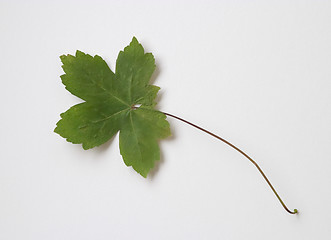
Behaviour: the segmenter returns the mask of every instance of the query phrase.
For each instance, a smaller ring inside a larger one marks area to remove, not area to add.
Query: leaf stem
[[[289,210],[275,189],[265,174],[256,162],[243,151],[228,141],[205,129],[188,121],[184,119],[169,113],[158,111],[168,116],[174,118],[192,126],[208,134],[225,143],[240,153],[248,159],[251,163],[255,165],[255,166],[261,174],[267,183],[276,196],[283,207],[288,213],[293,214],[297,214],[299,210],[295,209],[293,211]]]

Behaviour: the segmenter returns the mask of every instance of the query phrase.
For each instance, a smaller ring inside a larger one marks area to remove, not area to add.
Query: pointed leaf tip
[[[134,35],[131,41],[131,43],[135,42],[133,43],[139,43],[139,42],[135,36]]]

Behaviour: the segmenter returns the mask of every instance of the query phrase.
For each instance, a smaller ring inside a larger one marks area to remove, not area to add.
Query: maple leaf
[[[75,56],[69,55],[60,56],[65,74],[61,76],[62,81],[68,91],[86,101],[72,107],[67,111],[61,114],[61,120],[57,122],[57,126],[54,131],[73,143],[81,143],[84,149],[89,149],[104,143],[115,135],[120,130],[119,140],[120,152],[127,166],[131,166],[145,178],[156,161],[160,159],[160,152],[158,144],[159,139],[165,138],[171,134],[169,124],[166,120],[166,116],[172,117],[204,132],[230,146],[248,159],[259,171],[286,211],[291,214],[298,214],[298,209],[289,210],[258,164],[243,151],[228,141],[209,131],[191,122],[172,114],[154,110],[156,96],[160,88],[149,84],[151,76],[155,68],[155,60],[151,53],[145,53],[141,45],[134,36],[129,46],[119,53],[116,63],[116,73],[112,72],[104,60],[99,56],[91,56],[78,50]]]
[[[129,46],[119,53],[116,63],[116,70],[114,74],[104,60],[99,56],[91,56],[78,50],[75,56],[62,54],[61,59],[65,74],[61,76],[62,81],[68,91],[85,101],[72,107],[61,115],[61,120],[57,122],[57,126],[54,131],[71,142],[77,144],[82,144],[84,149],[89,149],[107,142],[111,138],[120,130],[119,139],[120,152],[126,165],[131,166],[145,178],[153,167],[155,162],[160,159],[160,152],[157,140],[170,136],[170,129],[165,114],[154,110],[156,95],[160,88],[149,84],[151,76],[155,68],[155,61],[152,53],[145,53],[141,45],[134,36]],[[136,105],[141,105],[138,109]]]

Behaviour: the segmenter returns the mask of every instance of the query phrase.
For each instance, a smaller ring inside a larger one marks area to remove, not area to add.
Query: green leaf
[[[145,178],[153,167],[155,162],[160,159],[160,153],[158,141],[170,135],[170,129],[165,114],[154,110],[156,95],[160,88],[149,84],[151,76],[155,68],[155,61],[152,53],[145,53],[141,45],[134,36],[129,46],[119,53],[116,63],[116,73],[114,74],[103,59],[97,55],[93,57],[78,50],[75,56],[69,55],[60,56],[65,74],[61,76],[62,81],[68,91],[86,101],[72,107],[61,115],[61,119],[54,131],[72,143],[81,144],[84,149],[89,149],[107,142],[120,130],[120,152],[127,166],[131,166]],[[138,104],[142,106],[136,108]]]

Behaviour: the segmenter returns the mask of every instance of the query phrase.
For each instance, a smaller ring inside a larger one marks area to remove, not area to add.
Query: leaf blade
[[[134,36],[130,44],[130,45],[125,48],[124,51],[120,51],[116,63],[116,78],[118,79],[117,83],[121,93],[121,97],[132,104],[136,104],[137,100],[146,95],[148,90],[146,88],[155,69],[155,59],[151,53],[144,53],[144,49]]]
[[[93,57],[78,50],[75,56],[69,55],[60,56],[65,74],[61,76],[62,81],[68,91],[86,101],[71,108],[62,114],[54,131],[71,142],[82,144],[84,149],[89,149],[102,144],[107,141],[120,130],[120,151],[126,165],[131,166],[145,178],[156,161],[160,159],[160,152],[158,141],[170,135],[170,129],[165,115],[153,109],[156,104],[155,99],[160,88],[149,84],[151,76],[155,68],[155,61],[152,53],[145,53],[142,46],[134,36],[129,46],[119,53],[116,63],[116,73],[114,74],[103,59],[97,55]],[[138,110],[133,107],[137,104],[142,104]]]
[[[69,55],[63,55],[60,57],[63,64],[62,67],[65,73],[65,74],[61,76],[62,82],[66,87],[66,89],[74,95],[86,101],[92,102],[96,102],[103,101],[107,99],[111,98],[115,101],[123,102],[123,104],[130,105],[119,97],[116,94],[113,90],[115,82],[115,75],[110,69],[107,64],[100,56],[96,55],[93,57],[90,55],[77,50],[75,56]]]
[[[124,120],[123,127],[120,132],[120,136],[119,140],[120,144],[120,152],[126,165],[131,166],[140,174],[144,177],[146,177],[149,171],[153,168],[156,161],[160,160],[160,151],[158,143],[159,140],[170,136],[170,130],[169,123],[165,120],[166,116],[162,113],[148,109],[139,109],[130,111],[130,116]]]
[[[68,110],[61,114],[61,120],[58,121],[57,126],[54,131],[63,137],[69,142],[77,144],[81,144],[85,150],[98,146],[108,141],[114,134],[118,132],[121,126],[122,119],[125,115],[125,113],[130,110],[126,107],[121,109],[110,111],[110,109],[106,109],[108,105],[99,106],[85,102],[76,105],[72,107]]]

